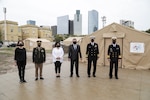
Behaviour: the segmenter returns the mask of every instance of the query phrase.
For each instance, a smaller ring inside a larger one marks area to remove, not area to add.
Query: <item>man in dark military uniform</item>
[[[36,76],[35,80],[38,80],[38,69],[40,69],[40,76],[39,76],[42,81],[44,78],[42,76],[43,63],[46,61],[46,55],[45,48],[41,47],[41,45],[42,41],[38,40],[37,43],[37,48],[36,46],[33,50],[33,54],[32,57],[33,61],[35,64],[35,78]]]
[[[88,60],[88,68],[87,69],[88,77],[90,77],[91,73],[91,65],[93,61],[93,77],[96,77],[95,72],[96,74],[96,68],[97,62],[99,51],[98,44],[94,42],[95,37],[93,36],[89,37],[91,38],[91,44],[90,42],[87,46],[86,53],[88,57],[87,56]]]
[[[112,76],[113,69],[113,65],[115,65],[115,78],[118,79],[118,60],[121,59],[120,48],[120,47],[117,43],[116,45],[116,40],[117,38],[116,37],[112,37],[112,43],[113,44],[109,45],[108,52],[108,58],[110,62],[110,69],[109,74],[109,78],[112,79],[113,74]]]

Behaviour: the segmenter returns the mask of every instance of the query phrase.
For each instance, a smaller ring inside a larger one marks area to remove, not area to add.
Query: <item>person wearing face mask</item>
[[[82,61],[82,57],[80,47],[77,43],[77,41],[75,37],[73,40],[73,45],[72,43],[69,47],[68,54],[68,58],[70,61],[70,77],[74,76],[73,75],[73,69],[75,63],[76,75],[77,77],[81,77],[79,75],[79,55]]]
[[[46,53],[45,48],[41,47],[41,45],[42,41],[38,40],[37,43],[37,47],[33,48],[33,56],[32,54],[33,63],[35,63],[35,78],[36,76],[35,81],[39,80],[38,79],[38,75],[41,80],[44,80],[43,75],[42,77],[43,64],[46,60]],[[40,75],[38,74],[38,70],[40,70]]]
[[[26,54],[26,49],[23,47],[24,45],[23,41],[19,40],[17,44],[17,48],[15,50],[14,61],[15,59],[15,67],[17,64],[18,68],[19,75],[20,81],[20,83],[25,83],[26,81],[24,77],[25,77],[25,73],[26,59],[27,59]]]
[[[52,51],[53,61],[53,62],[55,65],[55,69],[56,77],[60,77],[61,67],[61,65],[63,61],[64,50],[63,49],[60,45],[60,42],[56,42],[55,45],[55,46]]]
[[[110,63],[109,77],[111,79],[112,79],[113,65],[115,66],[115,78],[118,79],[118,62],[120,58],[121,60],[120,47],[118,44],[116,44],[117,37],[112,37],[112,43],[113,44],[109,45],[108,50],[108,59]]]
[[[88,63],[87,72],[89,78],[91,74],[91,65],[93,61],[93,77],[96,77],[95,73],[96,75],[96,70],[97,62],[99,51],[98,44],[94,42],[95,36],[92,36],[90,37],[91,41],[89,44],[87,44],[86,54],[88,59]]]

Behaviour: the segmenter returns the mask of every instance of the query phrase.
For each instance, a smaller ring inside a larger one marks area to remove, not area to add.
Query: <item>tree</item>
[[[150,29],[149,29],[144,32],[150,33]]]
[[[58,42],[63,41],[63,37],[59,35],[55,35],[54,38],[55,41]]]

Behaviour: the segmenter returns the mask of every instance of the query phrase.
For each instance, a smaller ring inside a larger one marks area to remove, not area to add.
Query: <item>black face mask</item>
[[[116,42],[116,40],[111,41],[113,42],[114,45]]]
[[[22,44],[18,44],[18,46],[25,46]]]
[[[60,45],[55,46],[58,47],[60,47]]]
[[[42,44],[38,44],[38,47],[42,46],[40,45]]]
[[[78,42],[74,41],[73,44],[76,44]]]
[[[94,39],[91,39],[91,42],[94,42]]]

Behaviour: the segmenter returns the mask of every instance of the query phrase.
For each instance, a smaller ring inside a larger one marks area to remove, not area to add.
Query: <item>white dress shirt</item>
[[[57,48],[56,46],[54,49],[53,47],[52,54],[53,58],[53,62],[54,62],[58,61],[63,62],[63,58],[64,52],[62,47]],[[60,59],[56,59],[59,57],[60,57]]]
[[[112,44],[114,48],[115,46],[116,48],[116,44]]]
[[[77,48],[77,44],[73,44],[74,49],[76,50]]]

